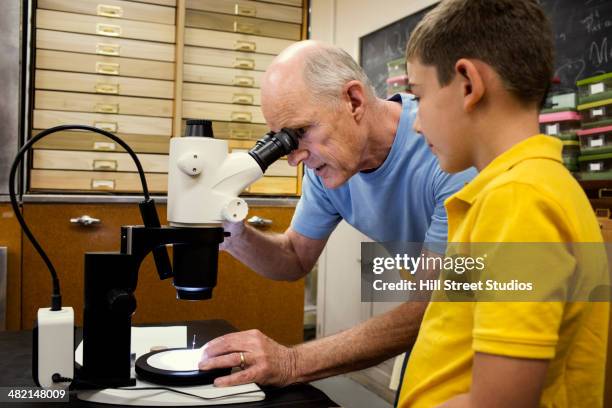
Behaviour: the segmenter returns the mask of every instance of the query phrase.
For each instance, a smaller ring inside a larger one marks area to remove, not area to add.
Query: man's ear
[[[455,65],[455,73],[459,81],[461,81],[461,85],[463,92],[463,105],[466,112],[470,112],[474,110],[483,97],[485,92],[485,86],[482,74],[473,61],[466,59],[459,59]]]
[[[359,81],[353,80],[346,83],[343,88],[343,104],[345,104],[350,111],[351,114],[356,121],[360,121],[363,116],[364,112],[365,99],[365,90],[363,84]]]

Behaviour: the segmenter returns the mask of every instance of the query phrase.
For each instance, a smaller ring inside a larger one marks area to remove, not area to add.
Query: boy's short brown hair
[[[536,0],[443,0],[439,5],[427,13],[411,34],[407,46],[407,59],[418,58],[422,64],[435,66],[441,86],[448,85],[453,78],[455,62],[462,58],[471,58],[480,60],[491,66],[500,76],[507,90],[516,95],[522,101],[539,103],[545,98],[553,73],[553,38],[550,23],[543,10]]]

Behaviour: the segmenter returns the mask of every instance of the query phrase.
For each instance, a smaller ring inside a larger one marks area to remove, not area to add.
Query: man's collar
[[[448,200],[457,199],[461,200],[471,205],[477,197],[492,180],[524,160],[533,159],[549,159],[562,162],[561,153],[563,147],[562,143],[559,139],[546,135],[540,134],[528,138],[516,144],[506,151],[497,157],[488,165],[469,183],[462,189],[449,198]]]

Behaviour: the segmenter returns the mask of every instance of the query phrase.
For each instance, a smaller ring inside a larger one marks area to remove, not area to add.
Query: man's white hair
[[[348,53],[340,48],[332,46],[322,46],[310,51],[305,58],[303,70],[303,77],[306,85],[312,95],[318,100],[323,99],[332,104],[335,104],[340,101],[343,86],[347,83],[353,80],[357,80],[363,84],[367,99],[375,98],[375,91],[369,79],[363,70]]]

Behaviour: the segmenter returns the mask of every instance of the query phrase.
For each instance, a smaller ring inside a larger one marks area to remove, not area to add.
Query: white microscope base
[[[265,398],[264,392],[254,383],[238,386],[217,388],[212,385],[177,387],[168,387],[209,398],[214,397],[223,397],[209,401],[164,390],[144,390],[138,391],[119,389],[110,389],[81,391],[76,394],[79,400],[105,404],[140,406],[198,406],[230,404],[260,401]],[[153,386],[157,385],[138,380],[135,388]],[[232,396],[234,393],[253,391],[252,393]]]

